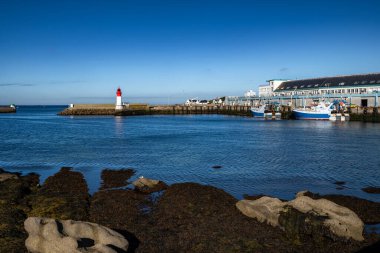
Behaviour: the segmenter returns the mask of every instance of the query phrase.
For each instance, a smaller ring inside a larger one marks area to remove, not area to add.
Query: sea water
[[[216,115],[139,116],[131,117],[96,116],[58,116],[57,113],[66,107],[60,106],[20,106],[16,114],[0,114],[0,167],[10,171],[18,171],[24,173],[37,172],[43,181],[64,166],[72,167],[77,171],[82,172],[87,180],[91,192],[97,191],[100,183],[100,171],[105,168],[132,168],[136,170],[135,179],[139,176],[162,180],[169,184],[185,182],[195,182],[214,186],[223,189],[239,199],[244,194],[265,194],[287,199],[293,198],[296,192],[304,189],[323,194],[331,193],[356,196],[380,202],[379,195],[364,193],[361,188],[369,186],[380,186],[380,124],[353,122],[305,121],[272,121],[243,117]],[[335,181],[347,182],[342,187],[335,185]],[[214,165],[220,165],[221,169],[213,169]]]

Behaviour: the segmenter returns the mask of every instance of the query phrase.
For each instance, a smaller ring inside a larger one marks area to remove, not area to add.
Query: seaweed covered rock
[[[136,172],[132,169],[126,169],[114,170],[106,169],[102,171],[101,176],[102,181],[100,190],[107,189],[121,187],[128,185],[129,183],[127,180],[131,178],[135,173]]]
[[[158,202],[157,206],[153,213],[154,219],[154,235],[153,240],[144,242],[142,246],[145,252],[284,252],[288,245],[283,241],[284,233],[279,229],[266,225],[242,215],[235,207],[236,199],[224,191],[211,186],[207,186],[194,183],[172,184],[164,193]],[[282,245],[283,249],[279,249],[278,245]]]
[[[1,173],[0,176],[0,182],[2,182],[9,179],[18,179],[18,175],[17,174],[7,173]]]
[[[329,229],[329,233],[324,233],[327,229],[316,229],[320,231],[326,236],[332,237],[331,233],[338,237],[360,241],[364,240],[363,236],[364,224],[356,214],[348,208],[338,205],[331,201],[324,199],[315,200],[309,197],[300,195],[295,199],[288,202],[283,202],[276,198],[264,197],[254,201],[245,200],[239,201],[236,205],[239,210],[244,214],[250,217],[252,217],[262,222],[266,222],[274,226],[279,226],[284,228],[279,222],[279,217],[283,216],[281,220],[283,225],[291,223],[293,221],[292,227],[301,226],[314,228],[323,226]],[[295,209],[306,215],[296,215],[289,215],[292,214],[299,214],[291,210]],[[291,231],[303,230],[293,228]],[[290,217],[289,221],[285,220]]]
[[[110,229],[93,223],[69,220],[57,220],[48,218],[30,217],[24,221],[25,229],[29,235],[25,243],[26,246],[29,252],[34,253],[81,253],[85,252],[98,253],[115,253],[126,252],[128,248],[128,241],[120,234]]]
[[[75,172],[68,168],[62,168],[59,172],[52,176],[48,177],[43,185],[34,195],[30,197],[30,202],[32,209],[28,214],[28,216],[36,216],[60,219],[88,220],[88,217],[89,197],[87,184],[83,176],[80,172]]]
[[[343,237],[348,239],[351,238],[360,241],[364,240],[362,233],[364,229],[364,224],[360,218],[351,210],[326,199],[321,199],[315,200],[309,197],[305,196],[300,196],[286,204],[292,207],[303,213],[312,213],[324,219],[323,224],[330,229],[330,231],[338,236]]]
[[[140,177],[132,183],[135,187],[135,190],[145,193],[150,193],[159,191],[163,190],[167,188],[167,185],[163,182],[158,180],[150,179],[142,177]]]
[[[92,196],[89,216],[90,214],[90,221],[115,229],[126,229],[132,232],[137,231],[143,218],[143,208],[149,205],[149,201],[143,194],[139,194],[132,190],[116,189],[118,190],[105,190],[97,192]]]
[[[23,222],[26,217],[26,212],[29,211],[29,207],[25,197],[34,190],[38,182],[38,176],[35,174],[31,174],[26,176],[22,176],[17,173],[11,173],[1,170],[0,175],[5,174],[7,179],[0,182],[0,253],[19,252],[26,252],[24,241],[26,238],[26,234],[23,228]]]
[[[319,199],[323,198],[334,202],[340,205],[348,208],[357,214],[362,221],[367,224],[371,224],[380,223],[380,203],[367,200],[351,196],[331,194],[329,195],[322,195],[316,194],[308,191],[298,192],[299,196],[305,195],[314,199]]]

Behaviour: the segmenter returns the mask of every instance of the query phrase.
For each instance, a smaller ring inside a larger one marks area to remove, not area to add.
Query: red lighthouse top
[[[118,96],[121,96],[122,94],[120,87],[117,89],[116,95]]]

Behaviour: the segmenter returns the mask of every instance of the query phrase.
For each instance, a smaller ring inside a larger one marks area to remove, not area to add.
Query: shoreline
[[[99,191],[89,195],[87,183],[82,174],[69,168],[62,168],[59,172],[47,178],[43,184],[39,186],[39,176],[34,173],[22,176],[20,174],[1,171],[0,175],[7,173],[8,179],[0,182],[0,206],[3,219],[8,225],[0,229],[2,234],[6,235],[0,242],[5,249],[15,250],[16,245],[20,252],[25,252],[24,241],[27,235],[21,226],[27,216],[38,216],[59,219],[69,219],[94,222],[115,230],[127,237],[132,252],[166,252],[170,251],[181,252],[253,252],[309,252],[317,248],[322,252],[354,252],[379,246],[380,235],[365,234],[365,240],[361,242],[323,238],[316,239],[306,234],[299,234],[296,241],[282,230],[247,217],[238,211],[235,205],[238,200],[223,190],[210,186],[193,183],[179,183],[167,186],[164,184],[153,192],[133,189],[129,180],[136,172],[130,169],[118,170],[103,170],[101,177],[102,181]],[[342,195],[319,195],[310,192],[309,196],[317,199],[322,197],[332,200],[336,203],[353,209],[365,223],[380,223],[380,203]],[[6,205],[10,201],[18,203],[17,205]],[[12,217],[20,218],[8,219]]]

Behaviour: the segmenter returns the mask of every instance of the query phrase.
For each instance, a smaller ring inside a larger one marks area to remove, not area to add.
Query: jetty
[[[202,114],[217,114],[241,116],[251,116],[250,106],[242,106],[220,105],[160,105],[138,104],[130,104],[117,111],[114,104],[74,104],[58,114],[64,116],[76,115],[78,116],[93,115],[102,115],[125,116],[152,115],[179,115]]]

